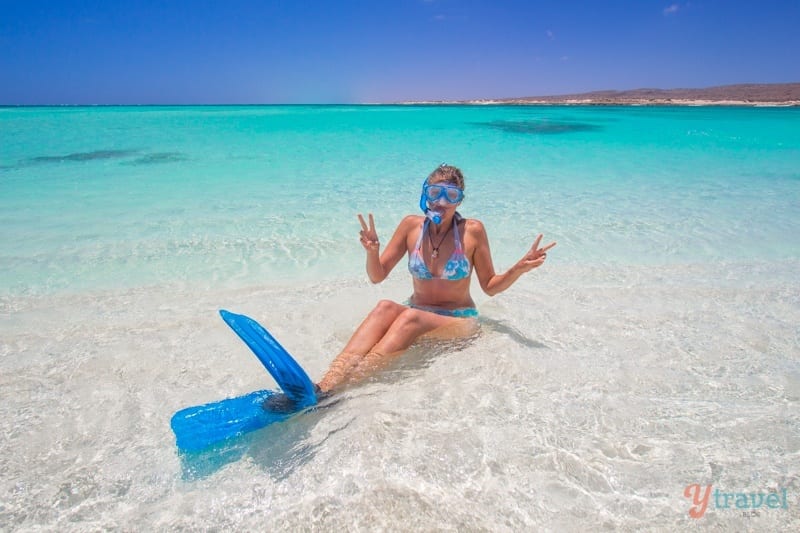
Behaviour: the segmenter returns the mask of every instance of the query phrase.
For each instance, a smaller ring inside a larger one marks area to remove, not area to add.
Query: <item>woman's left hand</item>
[[[547,251],[554,247],[557,243],[553,242],[541,248],[539,248],[543,235],[539,234],[530,250],[525,255],[517,264],[518,268],[523,272],[527,272],[542,265],[547,257]]]

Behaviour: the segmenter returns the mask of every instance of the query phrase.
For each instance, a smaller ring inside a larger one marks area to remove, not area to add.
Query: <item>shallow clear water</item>
[[[0,390],[0,524],[9,529],[413,529],[502,530],[673,529],[694,525],[683,489],[694,482],[727,492],[787,491],[789,505],[745,517],[743,509],[713,507],[696,523],[721,529],[797,529],[800,462],[800,239],[800,109],[660,108],[268,106],[264,107],[0,108]],[[344,394],[339,403],[245,437],[227,449],[191,458],[178,456],[168,424],[171,414],[184,407],[273,386],[273,381],[215,313],[223,307],[258,318],[317,379],[366,313],[380,298],[405,299],[410,291],[407,272],[400,267],[379,287],[366,281],[355,213],[373,212],[383,241],[404,215],[415,211],[421,180],[442,160],[463,167],[468,182],[462,214],[485,221],[497,269],[505,269],[525,252],[538,232],[559,243],[545,265],[493,299],[472,287],[481,312],[481,334],[465,343],[415,346],[396,366]]]

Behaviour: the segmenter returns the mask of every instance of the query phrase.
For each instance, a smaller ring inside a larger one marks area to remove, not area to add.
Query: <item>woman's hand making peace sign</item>
[[[380,245],[377,233],[375,227],[373,215],[368,213],[369,225],[366,222],[361,214],[358,214],[358,218],[362,228],[360,232],[360,241],[362,245],[367,251],[379,249]]]
[[[517,264],[517,267],[523,272],[527,272],[542,265],[546,259],[547,255],[547,251],[555,246],[557,242],[552,242],[542,248],[539,248],[543,235],[539,234],[530,250],[525,255]]]

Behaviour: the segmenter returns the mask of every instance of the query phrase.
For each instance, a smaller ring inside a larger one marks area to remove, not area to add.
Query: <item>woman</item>
[[[442,164],[424,182],[420,205],[426,215],[409,215],[401,221],[382,253],[372,214],[368,215],[369,223],[359,213],[361,245],[366,249],[366,269],[371,282],[382,282],[407,252],[409,257],[408,267],[413,279],[413,293],[406,305],[387,300],[380,301],[361,324],[341,353],[335,359],[318,385],[323,394],[367,376],[404,351],[420,336],[444,328],[463,326],[478,315],[470,292],[470,277],[474,269],[482,289],[491,296],[506,290],[523,274],[542,265],[555,242],[539,249],[542,235],[538,235],[531,249],[505,273],[495,274],[487,236],[482,223],[474,219],[465,219],[456,210],[464,198],[464,177],[458,168]]]

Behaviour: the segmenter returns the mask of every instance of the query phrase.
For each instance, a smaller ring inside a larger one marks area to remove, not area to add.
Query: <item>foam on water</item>
[[[0,113],[4,141],[0,161],[0,263],[5,274],[0,282],[0,436],[0,523],[10,530],[171,529],[416,529],[499,530],[674,529],[694,526],[683,489],[694,482],[732,492],[788,491],[789,509],[766,509],[747,519],[740,510],[711,508],[699,524],[720,529],[797,530],[800,463],[800,296],[799,268],[800,143],[796,110],[364,107],[256,107],[252,108],[20,109]],[[546,265],[493,299],[472,288],[482,314],[479,335],[456,344],[422,343],[386,371],[347,392],[334,404],[248,436],[225,449],[190,458],[177,456],[168,417],[185,407],[274,386],[268,374],[216,314],[220,307],[247,314],[262,322],[317,380],[377,299],[408,297],[408,276],[400,266],[382,286],[366,282],[355,213],[373,211],[384,242],[400,218],[414,209],[421,177],[443,159],[463,167],[468,179],[463,213],[485,221],[499,270],[507,267],[525,251],[538,231],[560,242]]]

